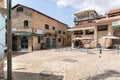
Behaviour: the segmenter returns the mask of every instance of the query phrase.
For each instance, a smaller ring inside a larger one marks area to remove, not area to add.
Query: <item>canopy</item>
[[[84,40],[92,40],[94,38],[90,37],[83,37]]]
[[[120,39],[119,37],[114,36],[110,35],[105,36],[100,38],[109,39]]]
[[[77,37],[72,40],[82,40],[84,38],[78,37]]]
[[[92,40],[94,38],[90,37],[77,37],[72,40]]]
[[[33,33],[27,32],[17,32],[13,34],[16,36],[21,37],[28,37]]]
[[[115,28],[119,28],[120,26],[120,20],[118,21],[116,21],[112,23],[112,27]]]
[[[74,31],[81,30],[85,30],[94,29],[96,27],[81,27],[83,28],[78,28],[68,29],[68,31]]]

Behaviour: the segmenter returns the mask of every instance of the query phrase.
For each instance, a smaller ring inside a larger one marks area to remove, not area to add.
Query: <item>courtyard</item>
[[[88,52],[90,53],[85,52],[81,52],[79,51],[81,50],[77,49],[72,50],[64,48],[60,50],[53,49],[47,50],[42,50],[26,53],[19,52],[13,55],[13,59],[12,57],[13,62],[12,66],[13,76],[14,80],[120,80],[120,54],[118,54],[117,50],[113,49],[114,50],[108,49],[103,49],[102,54],[98,53],[100,52],[99,49],[92,49]],[[5,70],[6,72],[6,64],[6,60],[5,63]]]

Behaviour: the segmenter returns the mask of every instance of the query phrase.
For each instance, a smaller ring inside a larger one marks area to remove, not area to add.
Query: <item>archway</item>
[[[113,34],[114,36],[119,37],[120,37],[120,28],[116,28]],[[118,44],[116,45],[120,45],[120,40],[118,39],[114,39],[116,40],[112,40],[112,44],[114,45]]]

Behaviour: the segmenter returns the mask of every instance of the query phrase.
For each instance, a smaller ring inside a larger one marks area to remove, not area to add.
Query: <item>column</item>
[[[19,36],[17,39],[17,49],[18,51],[21,50],[21,38]]]

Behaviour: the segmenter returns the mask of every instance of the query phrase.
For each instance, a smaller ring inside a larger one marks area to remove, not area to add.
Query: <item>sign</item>
[[[37,29],[37,34],[43,34],[43,30]]]
[[[16,32],[18,30],[16,28],[12,28],[12,32]]]
[[[0,61],[3,57],[5,46],[5,19],[0,13]]]

